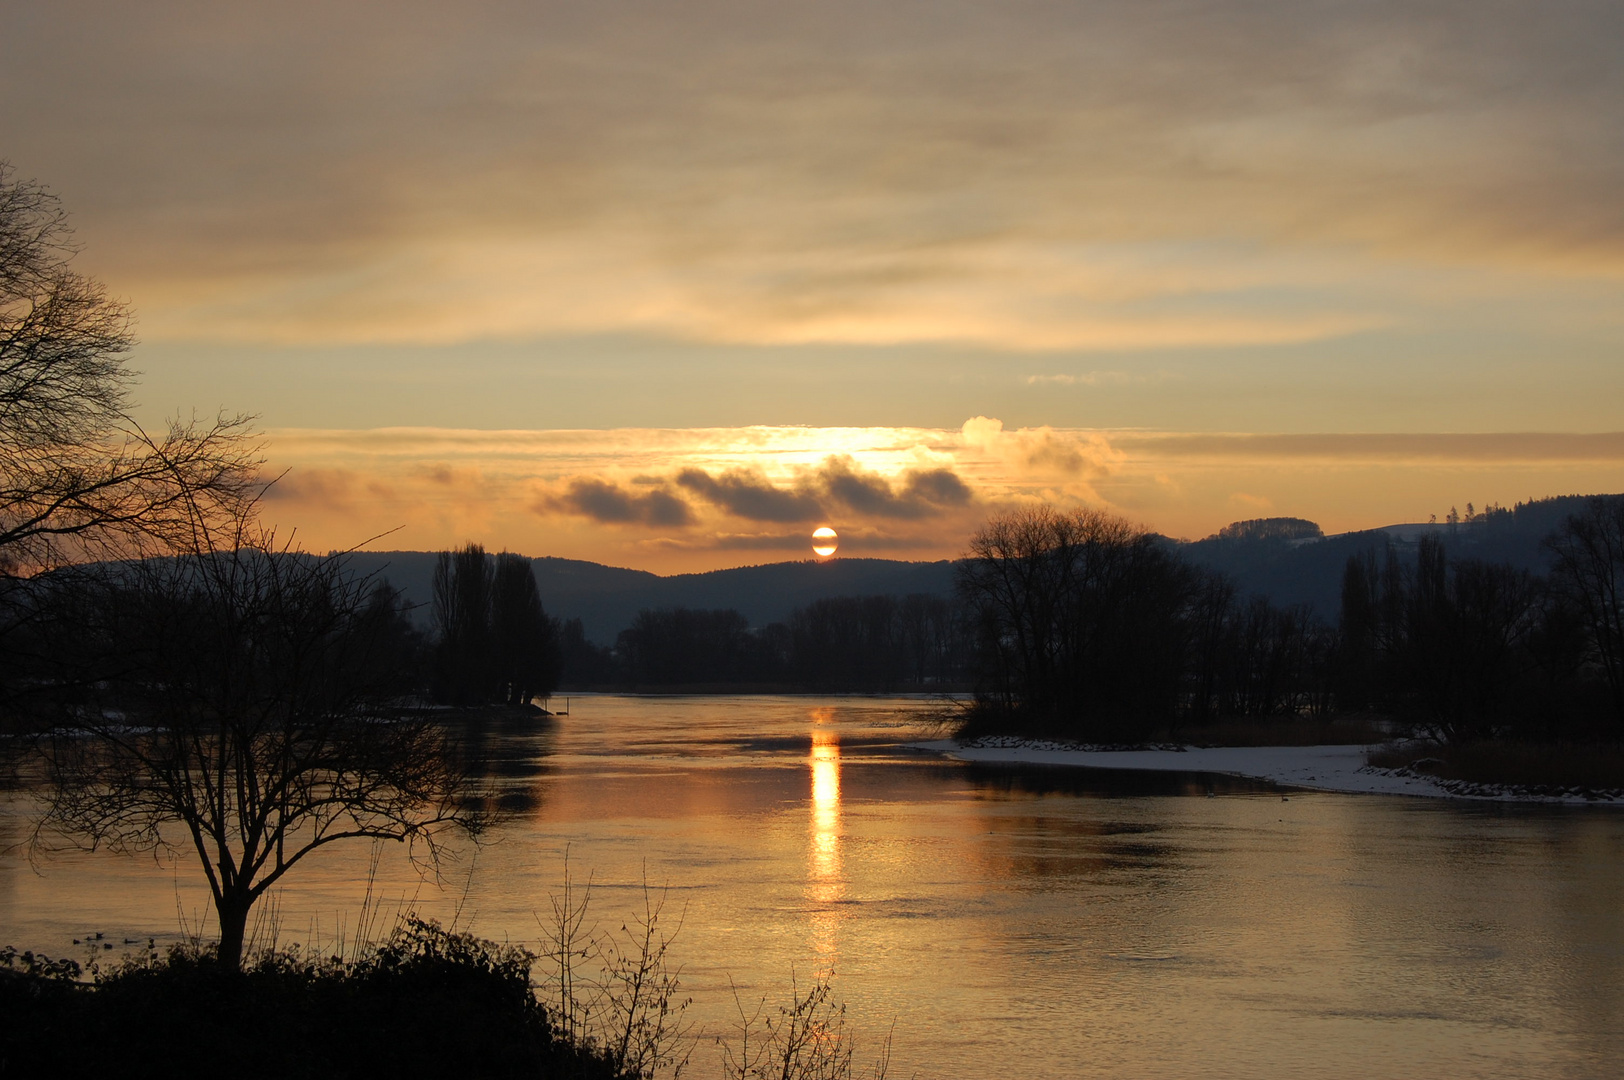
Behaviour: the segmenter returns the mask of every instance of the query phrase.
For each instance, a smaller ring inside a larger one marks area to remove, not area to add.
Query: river
[[[499,790],[497,823],[481,846],[461,845],[436,879],[415,874],[397,850],[358,845],[329,851],[293,873],[265,911],[259,933],[331,947],[355,935],[366,885],[388,915],[405,906],[497,939],[536,945],[564,875],[592,887],[593,918],[612,932],[652,885],[664,898],[666,923],[682,922],[672,951],[701,1029],[725,1032],[738,996],[747,1006],[828,972],[866,1058],[893,1029],[893,1077],[1592,1077],[1616,1075],[1624,1046],[1624,808],[1506,806],[1414,798],[1307,793],[1206,776],[973,766],[909,748],[932,704],[904,699],[573,697],[570,715],[542,722],[502,722],[476,732]],[[69,853],[31,861],[14,847],[0,857],[0,944],[106,960],[209,919],[198,871],[188,861]],[[26,792],[0,802],[0,844],[17,845],[29,828]],[[702,1044],[690,1075],[715,1075],[710,1042]],[[71,942],[100,932],[113,950]]]

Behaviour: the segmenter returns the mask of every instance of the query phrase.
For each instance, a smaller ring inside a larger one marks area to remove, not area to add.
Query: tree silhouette
[[[559,682],[562,662],[558,630],[543,609],[531,562],[522,556],[504,552],[493,561],[481,545],[471,543],[456,551],[439,553],[433,579],[433,618],[438,639],[436,655],[436,693],[444,700],[464,706],[497,702],[520,705],[551,694]]]
[[[1043,505],[995,517],[974,535],[959,571],[959,594],[974,613],[981,639],[983,704],[1019,716],[1026,724],[1061,728],[1068,734],[1090,738],[1139,737],[1150,723],[1172,722],[1180,708],[1189,642],[1189,606],[1197,591],[1194,572],[1167,552],[1150,534],[1115,516],[1084,508],[1065,515]]]
[[[229,528],[255,495],[259,460],[257,441],[246,417],[222,417],[210,423],[173,421],[162,434],[147,434],[126,412],[132,373],[124,361],[135,343],[129,311],[93,280],[70,270],[75,248],[67,218],[55,196],[37,183],[19,181],[8,164],[0,161],[0,574],[25,574],[66,561],[137,553],[151,546],[185,551],[200,520]]]
[[[548,697],[556,687],[560,677],[562,659],[557,629],[544,610],[530,559],[506,551],[497,557],[492,583],[490,633],[497,694],[510,705],[528,705],[534,697]]]
[[[345,572],[343,557],[316,558],[276,545],[274,536],[244,528],[230,544],[177,557],[109,565],[55,577],[46,583],[47,599],[74,612],[74,620],[55,624],[63,639],[59,685],[69,721],[58,725],[45,748],[53,790],[38,838],[122,851],[189,846],[203,866],[219,921],[219,960],[234,967],[241,959],[246,921],[255,902],[313,851],[340,840],[367,838],[413,842],[422,856],[435,859],[444,829],[478,825],[465,810],[466,779],[442,730],[402,710],[397,702],[413,681],[405,615],[395,594]]]
[[[1592,661],[1601,668],[1609,690],[1615,721],[1624,726],[1624,496],[1593,497],[1582,512],[1569,517],[1557,533],[1546,541],[1556,560],[1555,573],[1569,600],[1581,615],[1589,634]]]
[[[630,627],[620,633],[616,645],[629,680],[635,685],[664,685],[735,682],[753,672],[753,640],[745,617],[733,609],[700,610],[680,608],[640,611]]]
[[[491,684],[490,612],[493,571],[482,545],[470,543],[459,550],[439,553],[433,577],[432,610],[437,637],[437,693],[443,699],[462,706],[486,702]]]

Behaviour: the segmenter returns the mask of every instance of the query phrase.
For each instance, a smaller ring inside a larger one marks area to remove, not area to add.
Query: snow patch
[[[1199,747],[1164,744],[1146,748],[1095,746],[997,735],[961,743],[948,739],[910,744],[914,747],[968,762],[1053,765],[1122,770],[1217,773],[1267,781],[1288,787],[1343,793],[1403,795],[1497,801],[1572,804],[1624,804],[1624,790],[1536,789],[1448,780],[1406,769],[1380,769],[1365,764],[1372,747],[1361,745],[1287,747]]]

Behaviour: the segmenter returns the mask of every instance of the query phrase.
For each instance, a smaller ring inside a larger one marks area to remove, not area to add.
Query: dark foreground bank
[[[606,1052],[564,1038],[531,990],[530,973],[535,957],[525,951],[446,931],[433,922],[411,920],[387,943],[356,960],[310,958],[287,952],[266,954],[241,973],[221,966],[208,951],[175,950],[165,959],[123,965],[86,983],[77,964],[5,951],[0,962],[0,1077],[57,1076],[300,1078],[420,1077],[431,1078],[535,1077],[605,1080],[623,1075]]]

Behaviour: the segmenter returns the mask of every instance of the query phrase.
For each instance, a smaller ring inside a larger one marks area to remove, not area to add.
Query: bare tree
[[[1173,718],[1179,702],[1189,603],[1197,591],[1190,571],[1169,554],[1147,532],[1118,517],[1086,508],[1063,514],[1045,505],[996,516],[974,535],[956,576],[960,597],[974,613],[981,638],[982,676],[977,698],[982,708],[1022,714],[1025,723],[1058,727],[1073,736],[1117,739]]]
[[[1588,629],[1593,660],[1603,671],[1609,687],[1616,720],[1624,724],[1624,496],[1593,497],[1581,513],[1571,516],[1546,543],[1556,557],[1555,576],[1583,616]]]
[[[135,343],[129,310],[95,281],[69,268],[76,249],[65,213],[53,193],[35,182],[17,180],[10,166],[0,161],[0,574],[25,574],[60,562],[116,553],[153,542],[166,548],[189,543],[197,522],[232,522],[252,499],[261,463],[257,439],[247,417],[219,417],[211,422],[174,420],[162,434],[149,434],[128,415],[129,389],[135,373],[125,363]]]
[[[64,608],[78,612],[62,653],[71,719],[54,732],[46,748],[53,793],[38,840],[122,851],[189,848],[202,864],[219,921],[221,962],[240,964],[248,915],[255,902],[311,853],[337,841],[360,838],[412,842],[415,856],[437,860],[446,829],[478,827],[468,810],[466,779],[443,729],[400,706],[411,660],[396,647],[404,614],[393,593],[346,571],[342,557],[312,558],[244,525],[230,543],[189,553],[51,576]]]

